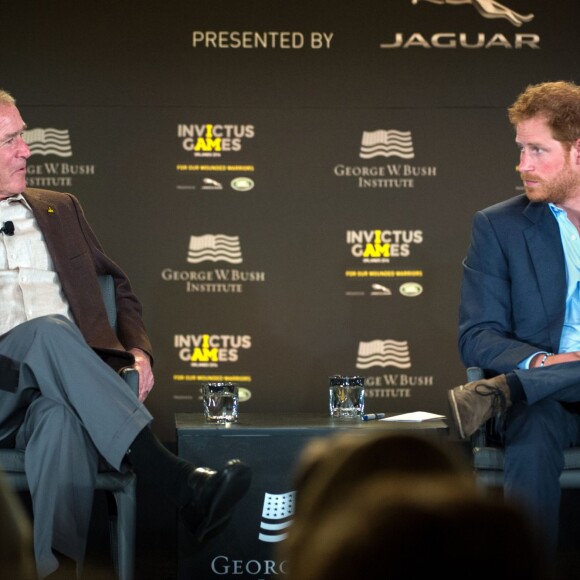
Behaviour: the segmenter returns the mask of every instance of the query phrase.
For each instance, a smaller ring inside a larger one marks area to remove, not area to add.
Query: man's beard
[[[567,164],[560,174],[550,180],[546,181],[533,176],[533,174],[521,174],[522,181],[528,180],[537,181],[539,185],[532,187],[524,186],[528,199],[533,202],[543,202],[557,204],[561,204],[571,198],[576,196],[580,190],[580,176],[572,171]]]

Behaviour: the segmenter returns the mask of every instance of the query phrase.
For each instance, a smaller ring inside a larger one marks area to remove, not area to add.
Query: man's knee
[[[45,332],[43,331],[52,332],[64,329],[69,330],[70,328],[74,328],[74,323],[64,316],[59,314],[53,314],[32,319],[24,323],[28,328],[37,332]]]
[[[29,336],[33,336],[37,340],[49,343],[54,342],[61,343],[68,340],[79,341],[84,341],[83,337],[74,323],[63,315],[48,315],[42,317],[36,318],[24,323],[22,330],[28,333]]]
[[[24,428],[25,444],[35,435],[47,442],[51,440],[62,442],[62,438],[66,435],[77,432],[82,432],[83,428],[80,420],[76,413],[66,405],[53,400],[47,397],[40,396],[32,402],[27,411]]]

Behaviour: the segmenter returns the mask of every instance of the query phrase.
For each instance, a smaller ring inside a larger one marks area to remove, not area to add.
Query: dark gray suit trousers
[[[14,446],[25,449],[25,467],[32,498],[35,555],[39,577],[43,578],[58,568],[58,562],[53,553],[53,548],[81,564],[84,558],[93,498],[95,479],[101,455],[114,468],[119,469],[129,447],[139,432],[149,424],[153,418],[118,374],[102,361],[88,345],[75,325],[63,316],[45,316],[22,324],[0,337],[0,446]]]

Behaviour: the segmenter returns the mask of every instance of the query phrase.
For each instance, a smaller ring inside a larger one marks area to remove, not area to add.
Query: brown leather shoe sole
[[[459,435],[462,440],[468,439],[463,429],[455,396],[455,389],[448,390],[448,400],[452,418]]]

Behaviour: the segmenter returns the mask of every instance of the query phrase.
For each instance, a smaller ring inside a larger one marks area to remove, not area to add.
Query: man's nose
[[[532,171],[533,167],[530,157],[524,150],[520,155],[519,163],[516,169],[521,173]]]
[[[30,157],[30,148],[27,143],[26,143],[22,137],[20,137],[18,151],[18,156],[26,159]]]

